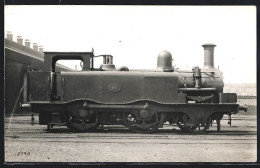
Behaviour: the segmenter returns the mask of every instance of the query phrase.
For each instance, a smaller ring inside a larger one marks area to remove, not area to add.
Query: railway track
[[[256,160],[257,129],[256,118],[255,116],[238,115],[233,117],[231,128],[227,123],[227,117],[221,121],[221,132],[217,132],[215,123],[204,135],[195,135],[184,133],[176,126],[165,125],[163,129],[159,129],[155,134],[142,134],[134,133],[122,126],[105,126],[92,132],[84,133],[75,133],[71,132],[65,127],[55,127],[51,132],[47,132],[47,127],[36,124],[32,126],[29,115],[16,115],[12,116],[6,116],[5,121],[5,151],[7,161],[62,161],[104,162],[123,162],[127,161],[148,162],[170,162],[210,161],[226,161],[231,162],[252,161]],[[18,151],[30,152],[30,156],[17,156]],[[176,157],[168,157],[173,154]],[[176,156],[177,152],[181,155]],[[58,157],[49,157],[54,155]]]

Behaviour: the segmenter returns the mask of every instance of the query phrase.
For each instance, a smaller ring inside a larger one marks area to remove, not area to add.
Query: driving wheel
[[[126,126],[131,130],[134,132],[139,133],[152,133],[159,129],[162,126],[166,119],[166,115],[162,113],[158,114],[154,114],[150,119],[138,119],[132,114],[128,114],[126,118]]]

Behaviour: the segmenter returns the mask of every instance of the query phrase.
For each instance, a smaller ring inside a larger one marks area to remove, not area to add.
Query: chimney
[[[33,43],[33,50],[38,51],[38,44],[37,43]]]
[[[214,69],[214,47],[217,45],[211,44],[205,44],[201,46],[204,47],[204,69]]]
[[[43,46],[39,46],[39,52],[43,53]]]
[[[22,36],[17,36],[17,43],[23,45],[23,41]]]
[[[30,48],[30,43],[29,39],[25,39],[25,46],[29,48]]]
[[[11,31],[7,31],[7,39],[12,41],[13,39],[13,35]]]

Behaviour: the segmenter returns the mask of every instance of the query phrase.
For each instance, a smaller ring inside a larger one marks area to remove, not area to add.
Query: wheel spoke
[[[95,129],[99,126],[98,120],[91,122],[89,122],[81,120],[71,120],[68,126],[73,132],[82,132],[91,131]]]
[[[165,119],[165,115],[164,114],[160,114],[160,119],[156,118],[154,121],[153,119],[147,120],[138,120],[137,122],[135,118],[131,119],[125,120],[129,122],[126,122],[125,124],[128,128],[134,132],[139,133],[152,133],[159,129],[159,128],[163,122],[164,124]],[[155,117],[158,115],[153,116]]]
[[[199,125],[195,126],[187,126],[184,124],[182,123],[186,123],[181,120],[177,123],[178,126],[182,131],[190,133],[197,134],[205,133],[209,127],[210,123],[210,119],[209,117],[204,125],[197,124]],[[185,120],[189,117],[185,115]]]

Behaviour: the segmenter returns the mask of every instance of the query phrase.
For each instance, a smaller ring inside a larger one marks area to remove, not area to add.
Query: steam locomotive
[[[177,125],[182,131],[193,133],[203,133],[216,121],[217,127],[217,131],[220,131],[220,121],[224,115],[229,115],[229,123],[231,126],[231,115],[239,112],[239,110],[246,110],[246,108],[237,104],[237,95],[234,93],[223,93],[223,83],[222,72],[218,69],[214,68],[214,44],[204,44],[204,68],[195,67],[190,70],[186,70],[174,69],[172,65],[172,55],[167,51],[163,51],[159,53],[157,63],[157,68],[149,71],[139,70],[130,70],[126,67],[115,68],[112,55],[105,55],[95,56],[94,51],[90,52],[44,52],[44,68],[39,70],[33,69],[28,69],[27,81],[27,85],[24,90],[27,99],[21,107],[29,108],[32,113],[39,113],[39,124],[46,125],[49,131],[56,125],[66,126],[72,130],[82,132],[95,129],[101,125],[124,125],[134,132],[143,133],[151,133],[162,127],[166,123],[173,125]],[[81,60],[82,71],[62,71],[58,72],[55,68],[57,60]],[[96,57],[103,57],[103,64],[98,68],[94,68],[94,61]]]

